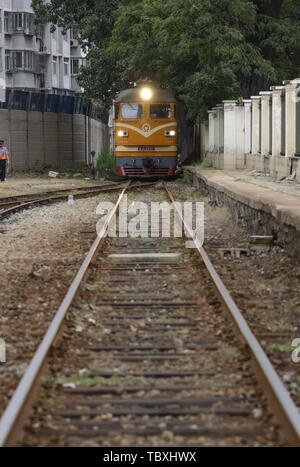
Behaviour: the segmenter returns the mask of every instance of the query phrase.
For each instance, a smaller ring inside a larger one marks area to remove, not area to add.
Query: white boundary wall
[[[108,128],[106,124],[87,116],[80,114],[73,114],[5,109],[0,109],[0,136],[5,139],[5,144],[10,152],[11,166],[12,170],[25,170],[48,166],[61,168],[84,164],[91,162],[91,151],[95,150],[97,157],[102,147],[108,140]]]
[[[298,161],[300,157],[300,78],[289,81],[284,81],[282,86],[271,87],[269,91],[263,91],[247,100],[240,103],[234,100],[225,101],[208,112],[208,122],[201,124],[200,135],[201,143],[200,143],[202,159],[206,159],[213,162],[214,167],[224,169],[254,169],[266,172],[277,178],[293,176],[300,183],[300,163],[298,169]]]

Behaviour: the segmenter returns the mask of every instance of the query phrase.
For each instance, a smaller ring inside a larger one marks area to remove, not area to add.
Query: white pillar
[[[219,153],[219,111],[218,107],[215,107],[212,109],[214,113],[213,112],[214,136],[214,147],[213,152],[217,154]]]
[[[223,101],[224,107],[224,168],[235,168],[236,162],[236,100],[227,100]]]
[[[205,137],[205,141],[204,143],[205,147],[205,153],[208,153],[209,151],[209,123],[208,119],[205,123],[205,129],[204,127]]]
[[[245,147],[244,140],[244,106],[242,105],[237,105],[236,108],[236,152],[238,156],[243,155],[244,155],[244,145]]]
[[[252,155],[260,153],[259,152],[260,140],[260,127],[259,118],[260,120],[259,114],[260,96],[251,96],[252,106]]]
[[[211,109],[211,111],[208,111],[209,119],[209,152],[212,153],[213,153],[214,149],[214,113]]]
[[[286,121],[285,130],[285,157],[294,157],[296,150],[296,98],[297,100],[296,92],[297,84],[300,84],[300,78],[299,80],[288,81],[284,81],[286,92],[285,106],[286,104],[285,113],[285,123]]]
[[[219,116],[219,154],[223,154],[224,152],[224,108],[223,104],[219,104],[218,106]]]
[[[251,101],[250,99],[248,100],[243,100],[244,106],[244,154],[249,154],[251,151]]]
[[[281,107],[282,103],[282,91],[284,88],[284,86],[271,86],[272,96],[272,147],[271,149],[273,157],[280,156],[281,150],[281,133],[282,117],[281,119],[282,111]]]
[[[265,91],[259,93],[261,97],[261,155],[268,155],[271,150],[270,145],[270,101],[272,94],[270,91]]]
[[[205,123],[201,123],[200,126],[200,148],[201,158],[204,158],[206,153],[208,149],[206,145],[206,134],[207,124]]]

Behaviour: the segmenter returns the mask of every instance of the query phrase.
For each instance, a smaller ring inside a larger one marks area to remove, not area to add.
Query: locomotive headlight
[[[128,131],[126,130],[119,130],[117,133],[117,134],[119,137],[128,136]]]
[[[147,88],[143,88],[141,91],[141,96],[144,100],[148,100],[152,97],[152,93],[151,89]]]
[[[176,131],[174,130],[165,130],[164,134],[166,135],[164,136],[174,136],[176,135]]]

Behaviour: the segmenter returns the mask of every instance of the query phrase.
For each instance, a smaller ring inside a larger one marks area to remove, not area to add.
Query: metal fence
[[[96,108],[93,103],[85,104],[83,98],[79,96],[61,95],[53,93],[40,93],[6,89],[6,97],[5,102],[0,102],[0,109],[9,109],[29,111],[62,113],[84,115],[98,120],[96,112]]]

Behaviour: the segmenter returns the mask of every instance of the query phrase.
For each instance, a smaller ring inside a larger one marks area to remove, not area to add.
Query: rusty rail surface
[[[298,409],[292,400],[261,346],[255,337],[213,266],[201,243],[193,233],[190,226],[186,224],[170,190],[165,183],[162,184],[165,189],[187,231],[192,239],[205,265],[224,306],[231,316],[244,343],[248,349],[253,360],[262,383],[264,391],[271,405],[271,411],[278,419],[288,439],[296,445],[300,445],[300,415]],[[65,317],[91,262],[96,255],[105,233],[117,209],[122,198],[130,184],[128,181],[123,189],[114,208],[90,250],[66,295],[42,342],[29,366],[0,421],[0,446],[11,445],[18,437],[24,424],[36,390],[35,385],[45,366],[48,352],[56,339]]]
[[[47,355],[57,336],[63,323],[70,306],[90,265],[98,250],[110,223],[125,193],[131,182],[129,180],[123,189],[113,209],[95,240],[77,274],[70,287],[54,318],[38,349],[30,363],[26,372],[20,382],[9,404],[0,421],[0,446],[2,447],[13,442],[17,438],[24,423],[34,396],[35,384],[39,378],[46,363]]]
[[[51,196],[45,198],[41,197],[29,200],[25,202],[17,201],[18,200],[5,203],[1,203],[1,198],[0,200],[0,220],[5,218],[20,211],[33,208],[41,205],[45,205],[66,200],[68,198],[68,194],[59,195]],[[69,190],[60,190],[65,192],[71,193],[79,190],[84,192],[81,193],[73,193],[74,199],[83,199],[81,198],[96,196],[100,193],[110,191],[114,191],[119,190],[126,186],[128,182],[120,184],[109,184],[98,187],[93,187],[87,188],[83,187],[75,189]],[[135,183],[134,188],[143,187],[142,182],[140,185],[136,184]],[[147,183],[147,186],[153,185],[158,182],[154,182],[152,183]],[[6,209],[1,211],[4,207],[13,206]],[[82,191],[84,190],[90,190],[88,191]],[[29,196],[35,196],[34,194]]]
[[[193,241],[206,267],[213,282],[217,292],[222,301],[224,306],[229,313],[234,322],[239,333],[250,352],[256,368],[259,374],[259,378],[263,386],[264,392],[270,404],[272,412],[277,416],[278,420],[283,427],[290,441],[300,446],[300,414],[298,409],[264,351],[249,327],[231,296],[215,269],[202,245],[192,231],[190,226],[185,222],[170,190],[165,183],[163,185],[167,192],[170,199],[174,204],[174,206],[182,222]]]

